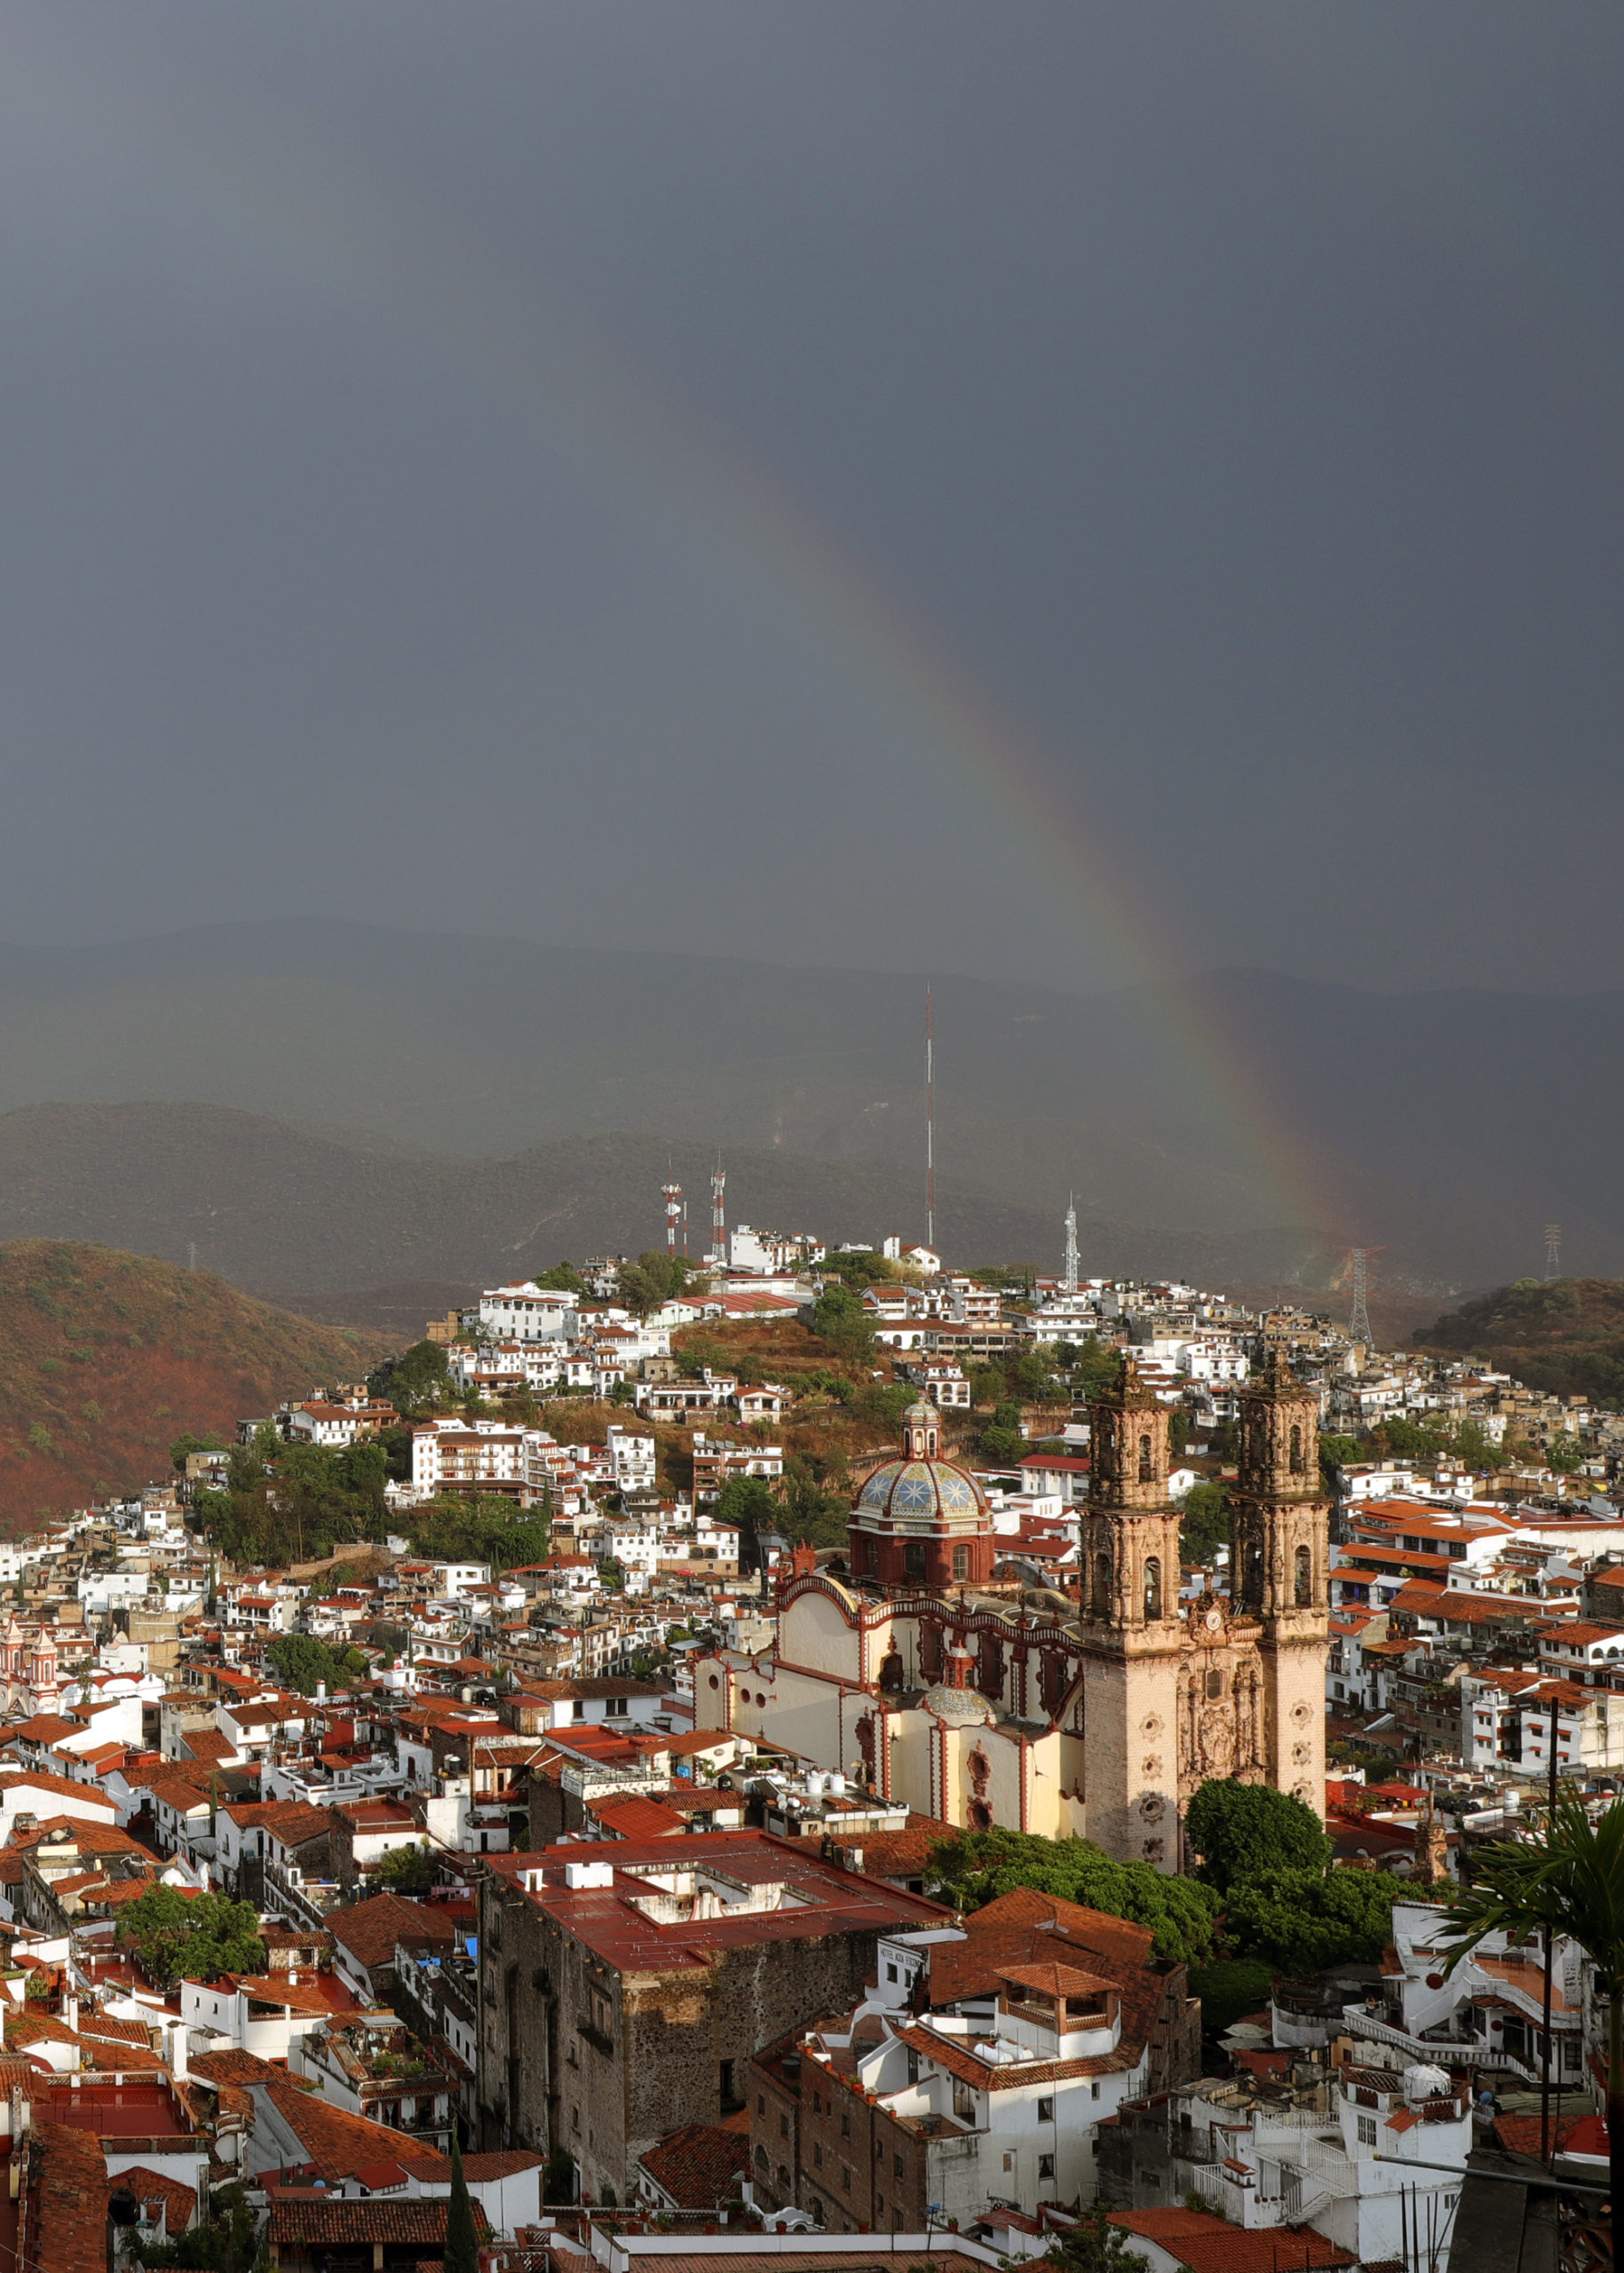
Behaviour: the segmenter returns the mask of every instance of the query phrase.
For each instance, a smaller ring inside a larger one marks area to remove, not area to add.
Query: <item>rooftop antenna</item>
[[[682,1187],[673,1180],[668,1169],[668,1181],[661,1187],[665,1206],[666,1227],[666,1247],[668,1257],[675,1258],[677,1251],[677,1226],[682,1214],[683,1200]]]
[[[1560,1278],[1561,1225],[1557,1223],[1548,1223],[1544,1231],[1546,1250],[1545,1278],[1548,1283]]]
[[[716,1265],[722,1266],[726,1263],[725,1213],[725,1175],[719,1152],[710,1180],[712,1202],[713,1234],[711,1255],[709,1259]]]
[[[1076,1295],[1079,1284],[1079,1261],[1077,1234],[1077,1220],[1073,1193],[1068,1195],[1068,1206],[1065,1220],[1066,1240],[1063,1288],[1067,1295]]]
[[[933,1016],[932,990],[928,986],[926,1002],[925,1041],[926,1089],[927,1095],[926,1149],[927,1248],[935,1251],[934,1206],[934,1111],[933,1090]]]

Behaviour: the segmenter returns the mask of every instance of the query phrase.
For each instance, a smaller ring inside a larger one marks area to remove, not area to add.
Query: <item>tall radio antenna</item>
[[[1378,1249],[1355,1246],[1346,1250],[1351,1296],[1349,1340],[1368,1348],[1374,1340],[1368,1314],[1367,1299],[1369,1279],[1369,1259]]]
[[[927,1230],[926,1247],[935,1252],[934,1213],[933,1010],[931,989],[928,986],[926,998],[925,1052],[927,1105],[926,1137]]]
[[[661,1189],[665,1206],[666,1229],[666,1247],[668,1256],[673,1258],[677,1255],[678,1224],[683,1214],[683,1188],[671,1177],[668,1170],[668,1180]]]
[[[1549,1222],[1544,1232],[1546,1248],[1545,1278],[1548,1282],[1560,1278],[1560,1252],[1562,1234],[1560,1224]]]
[[[1063,1291],[1069,1295],[1076,1295],[1079,1285],[1079,1259],[1077,1232],[1077,1219],[1073,1194],[1068,1194],[1068,1206],[1065,1220],[1066,1239]]]
[[[719,1152],[710,1181],[712,1202],[712,1247],[710,1261],[718,1267],[725,1266],[727,1258],[725,1199],[725,1175]]]

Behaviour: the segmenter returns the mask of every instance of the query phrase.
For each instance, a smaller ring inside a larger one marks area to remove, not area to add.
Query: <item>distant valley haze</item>
[[[73,1236],[198,1262],[255,1292],[285,1298],[407,1280],[465,1282],[659,1243],[667,1160],[688,1191],[693,1245],[708,1243],[708,1165],[722,1152],[733,1219],[849,1240],[924,1232],[924,978],[292,922],[188,930],[104,947],[0,950],[0,1238]],[[1419,1297],[1488,1283],[1540,1267],[1545,1223],[1564,1222],[1573,1268],[1605,1274],[1624,1267],[1604,1079],[1592,1085],[1592,1110],[1551,1119],[1525,1070],[1529,1048],[1624,1064],[1624,994],[1538,998],[1464,993],[1390,996],[1252,970],[1175,987],[1089,994],[950,976],[934,979],[939,1233],[955,1261],[1057,1265],[1067,1195],[1079,1206],[1085,1268],[1325,1290],[1349,1240],[1382,1248],[1377,1281]]]

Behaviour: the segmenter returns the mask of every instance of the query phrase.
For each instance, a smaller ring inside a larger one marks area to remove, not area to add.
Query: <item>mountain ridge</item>
[[[487,1161],[589,1136],[769,1151],[922,1173],[923,982],[909,975],[391,930],[336,920],[197,927],[116,945],[0,948],[0,1113],[46,1101],[200,1101],[261,1115],[372,1152]],[[1624,1210],[1606,1132],[1624,1095],[1624,992],[1535,997],[1470,988],[1382,994],[1251,967],[1156,988],[1072,994],[1042,972],[1027,984],[948,976],[935,982],[938,1165],[964,1189],[1056,1218],[1071,1191],[1093,1220],[1224,1240],[1288,1230],[1307,1244],[1378,1248],[1395,1287],[1440,1292],[1509,1279],[1539,1258],[1546,1221],[1565,1224],[1571,1256],[1588,1271],[1624,1271]],[[1539,1065],[1584,1066],[1585,1108],[1554,1113]],[[1266,1259],[1240,1255],[1239,1276],[1276,1277]],[[383,1261],[379,1279],[420,1275],[415,1264]],[[1299,1172],[1284,1184],[1277,1163],[1289,1154]]]

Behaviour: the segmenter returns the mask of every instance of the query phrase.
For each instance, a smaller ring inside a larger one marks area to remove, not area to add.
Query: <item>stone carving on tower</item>
[[[1319,1476],[1318,1396],[1296,1380],[1272,1350],[1262,1374],[1245,1385],[1239,1397],[1240,1443],[1237,1484],[1232,1494],[1233,1616],[1256,1620],[1264,1683],[1268,1779],[1322,1811],[1324,1789],[1324,1670],[1328,1635],[1328,1511]]]

